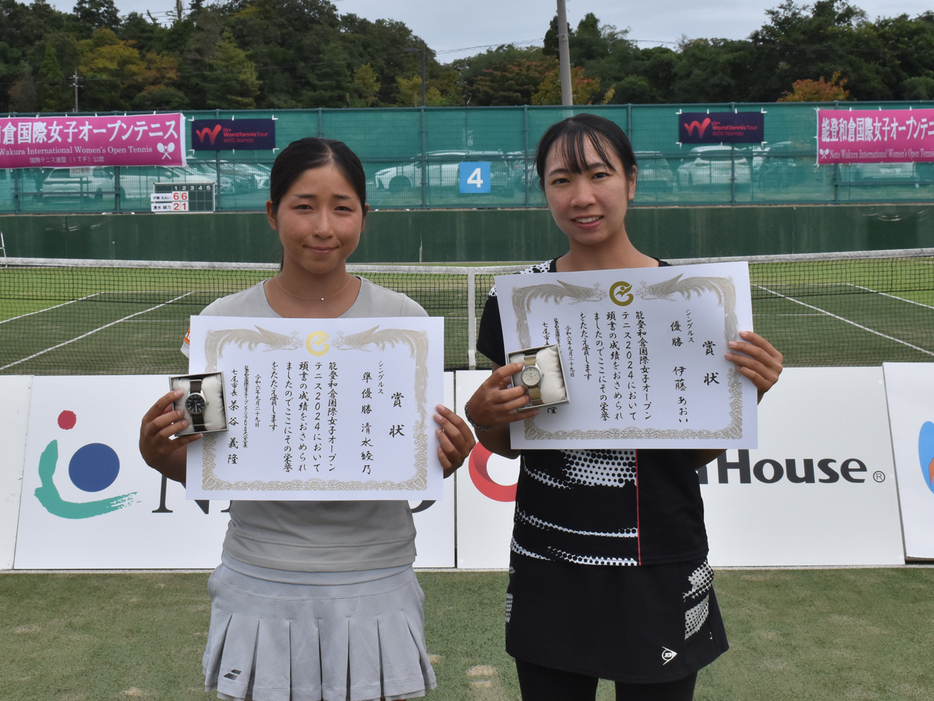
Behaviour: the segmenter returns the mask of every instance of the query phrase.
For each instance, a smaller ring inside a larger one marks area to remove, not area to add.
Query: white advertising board
[[[417,533],[415,542],[417,553],[414,568],[452,568],[456,566],[455,557],[455,476],[442,480],[442,497],[439,501],[425,500],[420,502],[410,501]],[[443,380],[444,405],[451,408],[455,407],[455,373],[445,372]],[[458,472],[467,468],[466,463]]]
[[[752,451],[728,451],[724,458],[701,471],[706,520],[710,544],[710,561],[713,566],[872,566],[904,564],[895,475],[885,405],[885,390],[881,368],[789,368],[759,406],[759,448]]]
[[[457,567],[461,569],[508,569],[509,549],[512,532],[515,492],[519,469],[519,459],[512,460],[490,453],[477,443],[467,463],[457,473]],[[456,392],[459,415],[464,416],[464,405],[478,387],[491,374],[486,370],[456,372]]]
[[[17,545],[14,567],[21,569],[211,568],[219,562],[221,545],[227,522],[226,503],[186,502],[183,486],[172,482],[163,483],[163,477],[145,464],[137,451],[141,418],[155,400],[168,390],[165,376],[82,376],[78,377],[35,377],[33,381]]]
[[[4,464],[22,469],[22,502],[14,561],[11,548],[10,559],[15,569],[210,569],[219,563],[229,501],[189,501],[181,484],[165,481],[142,461],[137,448],[140,418],[156,399],[167,391],[165,376],[86,376],[78,377],[35,377],[27,433],[25,418],[6,444],[25,443],[25,451],[5,451]],[[418,567],[454,567],[454,483],[446,479],[441,502],[412,502],[417,530]],[[17,404],[29,407],[28,377],[16,384],[2,377],[4,395],[17,397]],[[445,376],[445,402],[453,403],[453,376]],[[13,487],[3,469],[3,497]],[[18,389],[16,395],[6,395],[7,384]],[[16,506],[20,503],[17,485]]]
[[[710,563],[719,567],[792,566],[856,566],[904,564],[904,555],[881,368],[786,368],[780,381],[759,406],[759,449],[726,452],[723,469],[715,462],[700,471],[711,550]],[[507,567],[513,503],[486,497],[463,470],[458,476],[458,567],[499,569]],[[494,456],[487,463],[491,479],[482,482],[492,494],[501,485],[500,496],[515,482],[519,463]],[[456,373],[460,407],[489,373]]]
[[[0,404],[0,444],[4,447],[0,457],[0,570],[10,570],[13,566],[17,526],[21,496],[27,422],[29,413],[32,376],[0,376],[0,396],[3,400]]]
[[[894,456],[897,476],[907,559],[934,559],[934,400],[934,363],[900,363],[883,365]]]

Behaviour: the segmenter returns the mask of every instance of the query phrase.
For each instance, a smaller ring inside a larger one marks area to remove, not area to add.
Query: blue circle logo
[[[92,443],[79,448],[70,460],[68,472],[70,478],[74,485],[85,492],[99,492],[111,486],[115,481],[118,475],[120,467],[119,457],[111,447],[100,443]]]
[[[41,454],[38,466],[39,486],[34,493],[39,502],[53,515],[69,519],[83,519],[98,516],[124,508],[134,503],[134,492],[86,502],[71,502],[62,497],[55,483],[55,475],[58,464],[58,440],[52,440]],[[108,445],[97,443],[83,445],[76,451],[69,462],[68,475],[72,483],[84,492],[101,492],[114,484],[120,472],[120,461],[116,452]],[[60,413],[57,422],[60,429],[67,431],[73,429],[77,423],[77,417],[74,412],[65,410]]]

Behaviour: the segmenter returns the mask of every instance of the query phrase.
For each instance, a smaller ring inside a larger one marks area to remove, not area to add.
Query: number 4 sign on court
[[[490,180],[491,166],[489,162],[462,162],[459,164],[460,190],[461,194],[476,193],[491,193],[491,184]]]

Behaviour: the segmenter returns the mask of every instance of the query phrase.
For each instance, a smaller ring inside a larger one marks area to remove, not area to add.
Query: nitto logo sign
[[[83,519],[103,515],[126,507],[134,503],[135,492],[86,501],[70,501],[62,497],[56,483],[56,475],[59,465],[58,440],[51,440],[39,458],[38,472],[41,486],[34,491],[35,497],[50,514],[69,519]],[[100,443],[90,443],[78,449],[69,460],[67,474],[72,484],[84,493],[101,493],[111,487],[117,479],[120,471],[120,459],[112,447]],[[65,410],[59,414],[57,422],[60,429],[68,431],[74,428],[78,417],[71,411]]]
[[[720,456],[717,461],[717,484],[751,484],[753,480],[766,484],[772,484],[784,481],[795,484],[831,484],[841,482],[860,484],[869,480],[880,483],[885,481],[887,475],[882,471],[870,471],[866,464],[858,458],[837,459],[833,458],[804,458],[799,460],[795,458],[787,458],[782,461],[766,458],[751,465],[748,450],[738,450],[738,459],[734,462],[728,460],[725,454]],[[698,470],[700,484],[708,484],[709,479],[707,465]],[[932,425],[932,440],[934,440],[934,425]]]

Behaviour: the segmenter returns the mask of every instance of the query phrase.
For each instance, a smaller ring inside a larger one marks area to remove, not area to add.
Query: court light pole
[[[402,50],[407,53],[421,53],[421,90],[422,106],[426,107],[426,50],[422,48],[409,47]]]

